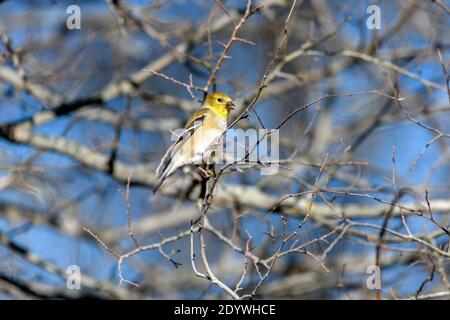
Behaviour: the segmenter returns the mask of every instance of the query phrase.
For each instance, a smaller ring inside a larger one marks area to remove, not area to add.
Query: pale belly
[[[209,130],[198,129],[191,138],[190,141],[185,144],[182,149],[183,157],[185,159],[190,158],[198,164],[197,162],[201,160],[202,156],[206,153],[210,152],[219,142],[223,134],[224,130],[218,129],[207,129]]]
[[[226,121],[221,121],[213,116],[205,120],[204,126],[198,128],[187,142],[183,146],[174,160],[175,167],[186,165],[199,165],[205,162],[209,162],[208,158],[212,150],[218,147],[222,137],[227,128]]]

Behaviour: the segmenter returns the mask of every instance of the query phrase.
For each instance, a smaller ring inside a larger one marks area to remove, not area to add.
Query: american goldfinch
[[[156,171],[156,175],[158,180],[153,190],[154,195],[158,191],[165,179],[178,169],[184,166],[203,163],[204,156],[213,149],[220,140],[227,128],[227,121],[230,110],[234,110],[234,104],[231,98],[226,94],[222,92],[213,92],[206,97],[204,104],[186,123],[183,134],[177,140],[167,151],[160,163]]]

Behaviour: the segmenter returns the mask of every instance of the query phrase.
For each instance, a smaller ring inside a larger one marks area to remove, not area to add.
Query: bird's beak
[[[233,102],[231,101],[230,101],[226,103],[227,108],[231,109],[229,110],[234,110],[235,108],[235,106]]]

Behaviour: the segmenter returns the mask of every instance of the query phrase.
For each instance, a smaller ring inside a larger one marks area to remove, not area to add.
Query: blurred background
[[[215,276],[239,298],[270,299],[430,299],[447,299],[450,295],[449,213],[450,209],[450,106],[449,77],[450,1],[398,0],[394,1],[268,0],[253,1],[250,11],[257,10],[238,24],[246,12],[247,1],[206,0],[134,1],[40,1],[2,0],[0,10],[0,299],[73,298],[126,299],[231,299],[231,292],[195,275],[191,262],[191,240],[196,254],[195,262],[199,272],[205,272],[204,260],[200,256],[199,235],[205,242],[204,252]],[[165,183],[158,198],[152,197],[156,167],[170,144],[171,131],[181,127],[200,106],[206,89],[229,93],[238,107],[229,120],[235,119],[254,101],[247,118],[238,121],[235,128],[280,128],[280,161],[278,174],[265,176],[258,165],[216,166],[224,170],[217,183],[203,230],[190,230],[190,222],[199,218],[199,184],[195,174],[176,174]],[[215,80],[209,78],[222,57]],[[239,39],[226,46],[235,30]]]

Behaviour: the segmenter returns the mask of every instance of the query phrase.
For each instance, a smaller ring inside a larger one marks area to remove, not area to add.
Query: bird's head
[[[234,104],[231,98],[226,94],[222,92],[213,92],[207,96],[205,103],[205,105],[211,109],[224,118],[227,118],[229,114],[230,110],[233,110],[235,105]]]

